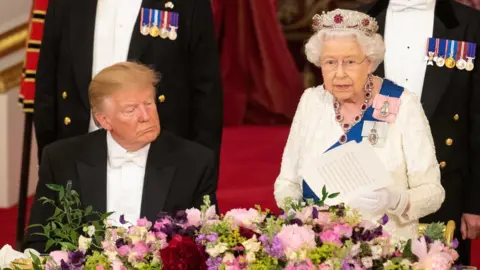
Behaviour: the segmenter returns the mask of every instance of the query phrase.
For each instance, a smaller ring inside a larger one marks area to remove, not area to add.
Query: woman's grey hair
[[[385,50],[385,45],[382,36],[378,34],[376,34],[369,36],[357,30],[351,29],[344,29],[340,30],[336,29],[328,30],[330,29],[324,29],[315,33],[310,37],[305,46],[305,53],[308,61],[319,67],[320,65],[320,58],[322,51],[322,46],[324,41],[344,37],[351,37],[355,38],[365,54],[372,64],[372,72],[375,71],[384,58]]]

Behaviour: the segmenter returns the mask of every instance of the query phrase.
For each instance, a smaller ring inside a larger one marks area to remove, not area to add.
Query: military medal
[[[439,47],[440,39],[439,38],[435,38],[435,51],[433,59],[433,60],[436,64],[438,57]]]
[[[449,49],[450,53],[448,59],[447,57],[446,62],[445,64],[447,68],[451,68],[455,67],[455,63],[456,45],[457,45],[456,41],[452,40],[450,40],[449,43]]]
[[[427,55],[428,62],[427,60],[427,65],[433,65],[433,57],[435,53],[435,40],[434,38],[430,38],[428,39],[427,50]]]
[[[460,70],[462,70],[466,68],[467,61],[466,63],[465,59],[465,55],[464,57],[465,49],[465,43],[463,40],[461,43],[461,47],[459,56],[459,60],[457,60],[456,65],[456,67]]]
[[[437,58],[436,63],[438,67],[442,67],[445,65],[446,53],[447,53],[446,50],[448,46],[448,40],[446,40],[440,39]]]
[[[378,136],[376,128],[376,123],[378,122],[375,122],[371,130],[370,129],[370,134],[368,135],[368,139],[371,145],[376,145],[378,141]]]
[[[159,19],[159,10],[154,10],[154,18],[152,27],[150,29],[150,35],[153,37],[158,37],[159,33],[160,32],[158,27]]]
[[[467,71],[471,71],[475,68],[474,67],[473,59],[475,59],[476,47],[476,43],[468,43],[467,50],[467,58],[468,60],[466,65],[466,69]]]
[[[178,28],[178,16],[179,14],[175,12],[171,12],[170,25],[170,29],[169,36],[168,36],[170,40],[175,40],[177,37],[176,29]]]
[[[167,26],[168,22],[169,12],[167,11],[161,11],[162,13],[162,19],[163,17],[162,23],[162,27],[160,31],[160,36],[162,39],[166,39],[168,37],[169,33],[168,29],[167,31]]]
[[[165,8],[168,8],[173,9],[174,8],[174,4],[170,1],[169,1],[165,3]]]
[[[388,116],[390,113],[390,104],[387,99],[383,104],[381,108],[380,109],[380,116],[384,118]]]
[[[140,30],[141,34],[146,36],[149,34],[150,30],[149,26],[151,18],[149,16],[151,15],[150,10],[151,9],[143,8],[141,10],[141,25]]]

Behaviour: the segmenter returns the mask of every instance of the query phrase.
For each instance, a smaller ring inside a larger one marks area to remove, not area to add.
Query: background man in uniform
[[[214,151],[218,162],[222,130],[222,93],[218,54],[214,32],[212,13],[209,0],[86,0],[80,1],[50,0],[46,17],[44,32],[36,78],[35,108],[34,121],[40,158],[43,147],[54,141],[87,133],[98,129],[91,116],[87,90],[92,77],[102,69],[115,63],[125,61],[136,61],[151,67],[163,77],[156,90],[156,100],[159,114],[162,115],[162,127],[182,137],[201,143]]]
[[[478,60],[480,56],[479,50],[471,58],[469,68],[446,67],[445,56],[442,61],[432,61],[429,66],[426,62],[428,37],[452,40],[461,45],[463,41],[480,46],[480,12],[472,8],[452,1],[440,0],[413,0],[409,1],[399,0],[382,1],[363,7],[363,11],[376,18],[380,28],[379,32],[384,35],[386,46],[385,64],[376,69],[380,76],[384,76],[414,92],[420,97],[432,130],[437,156],[442,172],[442,183],[446,192],[446,199],[439,211],[419,221],[427,223],[454,220],[457,226],[455,237],[461,240],[459,250],[461,261],[467,265],[470,260],[470,239],[478,238],[480,234],[480,69]]]

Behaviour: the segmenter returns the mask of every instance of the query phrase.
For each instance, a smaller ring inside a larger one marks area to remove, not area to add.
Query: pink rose
[[[170,224],[171,224],[171,221],[170,220],[165,218],[166,219],[164,219],[160,221],[156,221],[154,225],[154,228],[158,230],[160,230],[165,226],[163,225]]]
[[[129,246],[128,245],[125,245],[121,246],[118,250],[118,254],[122,256],[125,256],[129,254],[131,250]]]
[[[216,215],[216,212],[215,205],[213,205],[209,207],[206,212],[206,218],[209,219],[214,219]]]
[[[136,252],[138,256],[136,257],[140,259],[146,254],[148,254],[149,250],[148,246],[144,243],[146,242],[137,242],[132,249],[132,252]]]
[[[415,265],[419,268],[430,269],[434,270],[439,269],[450,269],[450,268],[454,261],[450,253],[443,251],[444,245],[438,240],[432,243],[428,249],[426,241],[423,237],[419,239],[412,241],[412,253],[417,256],[419,260]]]
[[[333,231],[341,236],[346,236],[344,237],[350,238],[352,235],[353,230],[351,226],[347,224],[337,224],[333,226]]]
[[[329,261],[327,261],[319,265],[318,270],[332,270],[333,268],[332,263]]]
[[[251,208],[247,210],[245,209],[233,209],[229,211],[225,214],[225,219],[226,219],[230,218],[234,225],[238,226],[242,226],[249,229],[253,230],[257,229],[256,228],[255,222],[261,222],[263,221],[265,217],[260,214],[257,210]]]
[[[68,252],[64,251],[54,251],[49,254],[49,255],[53,260],[55,263],[57,267],[53,267],[52,265],[46,266],[47,267],[50,269],[56,269],[56,268],[61,266],[61,262],[62,260],[66,263],[68,264],[69,263]]]
[[[144,227],[148,227],[148,228],[152,226],[152,223],[147,220],[145,216],[144,218],[138,219],[137,222],[137,226]]]
[[[315,234],[312,229],[308,226],[303,226],[301,227],[296,224],[292,225],[284,225],[281,230],[276,236],[280,241],[283,247],[288,250],[295,252],[299,251],[303,249],[307,249],[314,248],[316,245],[315,238]]]
[[[322,242],[326,243],[330,243],[342,246],[342,242],[340,240],[341,236],[337,233],[331,230],[326,230],[328,231],[321,232],[319,235]]]
[[[97,265],[96,268],[96,270],[104,270],[104,269],[103,265]]]
[[[155,235],[157,239],[159,239],[163,240],[167,238],[167,235],[165,233],[161,232],[156,232]]]
[[[185,211],[187,215],[187,226],[192,226],[197,227],[201,225],[201,211],[197,209],[193,208],[189,209],[188,209]]]
[[[114,262],[113,260],[112,266],[113,270],[125,270],[127,269],[120,260],[115,260]]]
[[[103,241],[100,243],[102,244],[102,248],[107,251],[115,251],[116,248],[115,243],[111,242]]]
[[[314,223],[319,225],[323,226],[327,225],[331,223],[331,216],[330,212],[324,212],[320,210],[318,212],[318,216],[315,220],[314,218]]]
[[[299,219],[304,223],[309,219],[313,218],[312,217],[313,208],[312,206],[308,206],[299,211],[298,210],[295,214],[295,217]]]

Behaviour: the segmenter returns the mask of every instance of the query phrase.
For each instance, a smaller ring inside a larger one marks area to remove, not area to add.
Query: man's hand
[[[462,238],[464,239],[468,238],[469,239],[475,239],[480,238],[480,215],[468,214],[466,214],[466,213],[462,215],[461,224],[461,228]]]

